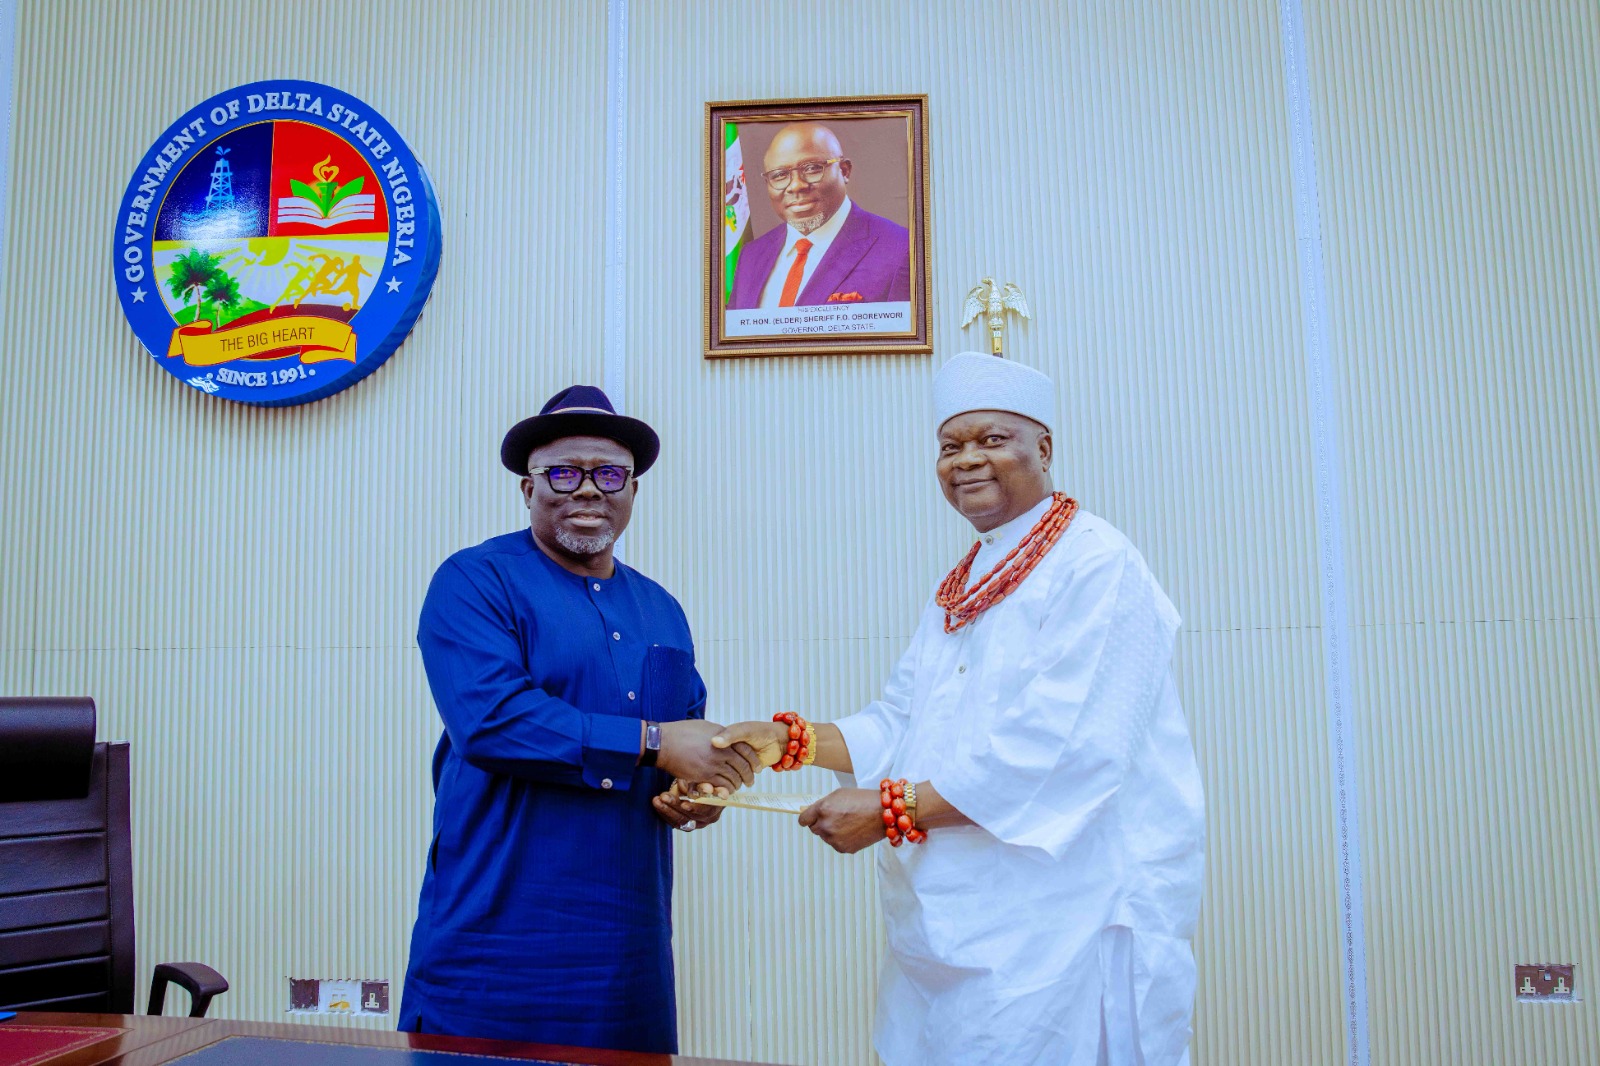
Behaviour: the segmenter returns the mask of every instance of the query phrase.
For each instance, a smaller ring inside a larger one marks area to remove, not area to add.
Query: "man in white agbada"
[[[1108,523],[1080,509],[1009,595],[960,598],[1021,544],[1011,566],[1023,564],[1073,508],[1051,485],[1055,391],[1046,375],[1002,358],[966,352],[950,360],[934,379],[939,476],[946,498],[981,534],[967,577],[956,574],[928,606],[881,699],[837,723],[816,725],[815,764],[853,775],[869,788],[842,787],[803,812],[801,822],[841,852],[855,852],[887,839],[878,780],[903,780],[916,786],[915,826],[925,842],[878,847],[879,880],[889,941],[876,1016],[875,1045],[888,1066],[1024,1066],[1166,1066],[1187,1063],[1195,982],[1191,943],[1200,904],[1204,830],[1201,784],[1169,664],[1180,619],[1133,545]],[[750,741],[772,764],[789,738],[785,726],[755,722],[728,727],[717,742]]]

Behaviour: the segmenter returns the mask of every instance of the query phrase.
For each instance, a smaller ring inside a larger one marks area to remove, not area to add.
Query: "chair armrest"
[[[192,1001],[189,1017],[203,1017],[213,997],[229,990],[229,983],[218,972],[206,965],[194,962],[158,964],[154,970],[147,1014],[160,1015],[163,1011],[166,988],[169,981],[187,990]]]

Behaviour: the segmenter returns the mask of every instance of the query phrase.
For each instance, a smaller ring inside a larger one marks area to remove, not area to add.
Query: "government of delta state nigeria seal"
[[[245,84],[199,104],[167,129],[141,162],[121,202],[114,252],[118,292],[128,321],[159,366],[197,390],[250,405],[279,406],[309,402],[339,392],[374,371],[405,338],[431,291],[442,250],[437,204],[426,173],[393,128],[367,104],[328,86],[299,80]]]

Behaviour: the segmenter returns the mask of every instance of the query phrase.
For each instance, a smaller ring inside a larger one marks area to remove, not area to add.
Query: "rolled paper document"
[[[683,797],[697,803],[714,806],[743,808],[797,815],[823,797],[819,795],[792,795],[786,794],[738,792],[726,797],[711,795],[692,795]]]

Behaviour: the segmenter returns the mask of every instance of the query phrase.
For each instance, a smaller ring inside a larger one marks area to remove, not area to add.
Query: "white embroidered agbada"
[[[1081,509],[1059,542],[1013,593],[953,635],[943,632],[944,610],[929,604],[881,699],[839,723],[860,784],[870,788],[883,777],[927,782],[977,825],[932,830],[925,844],[875,848],[890,949],[880,981],[874,1043],[888,1066],[1027,1066],[1169,1066],[1186,1063],[1196,976],[1190,944],[1200,904],[1204,834],[1201,784],[1169,666],[1179,618],[1133,546],[1110,525]],[[1048,508],[1049,500],[992,532],[971,566],[975,580],[1005,556]]]
[[[1196,979],[1191,946],[1201,895],[1204,825],[1201,783],[1169,665],[1180,619],[1135,548],[1112,526],[1081,509],[1059,541],[1015,591],[955,634],[944,633],[944,611],[930,602],[881,699],[838,723],[861,785],[870,788],[883,777],[927,782],[977,825],[935,829],[921,845],[876,848],[889,950],[880,980],[874,1043],[888,1066],[1172,1066],[1186,1063]],[[970,571],[975,582],[1015,546],[1051,504],[1049,499],[986,535]]]

